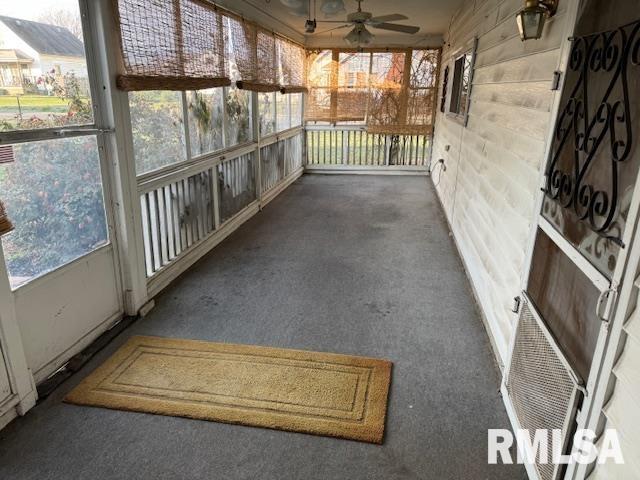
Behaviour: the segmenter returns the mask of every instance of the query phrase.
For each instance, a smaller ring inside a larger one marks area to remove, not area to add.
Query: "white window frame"
[[[116,259],[118,259],[117,242],[114,234],[115,220],[112,210],[109,206],[113,203],[111,173],[109,166],[109,153],[105,144],[107,137],[114,133],[114,129],[109,123],[105,112],[109,108],[108,99],[103,89],[97,87],[103,83],[103,73],[99,58],[96,54],[95,41],[92,30],[92,25],[88,12],[88,0],[77,0],[82,24],[85,56],[93,114],[93,123],[27,130],[17,130],[0,132],[0,146],[79,137],[95,137],[100,169],[107,236],[106,242],[98,247],[51,270],[44,272],[13,288],[14,292],[34,283],[41,282],[51,275],[60,273],[70,268],[86,256],[104,249],[113,248]],[[0,275],[8,275],[8,270],[3,258],[3,264],[0,270]]]
[[[466,127],[468,122],[469,112],[471,104],[471,98],[478,40],[475,36],[465,47],[457,50],[451,56],[448,64],[449,68],[449,75],[446,96],[446,115]],[[456,80],[462,82],[462,78],[464,74],[464,68],[467,56],[470,56],[469,67],[469,82],[467,96],[465,100],[464,112],[460,113],[460,103],[462,91],[459,88],[454,103],[458,105],[458,110],[453,110],[454,102],[454,93],[456,90]],[[456,63],[462,59],[462,71],[460,77],[456,79]]]

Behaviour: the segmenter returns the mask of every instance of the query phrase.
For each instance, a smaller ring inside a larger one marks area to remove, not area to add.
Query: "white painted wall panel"
[[[84,257],[61,269],[18,289],[15,293],[15,307],[28,365],[34,374],[36,383],[41,381],[58,368],[71,356],[79,351],[105,330],[122,311],[122,303],[117,289],[118,281],[116,277],[112,247],[108,246]]]
[[[5,359],[0,345],[0,406],[11,394],[11,388]]]
[[[559,12],[547,24],[543,38],[537,41],[523,42],[519,39],[514,15],[523,5],[522,0],[468,0],[454,18],[443,52],[443,67],[452,60],[451,56],[464,50],[474,37],[478,37],[478,44],[468,123],[465,128],[453,117],[439,112],[436,121],[433,154],[433,179],[493,338],[502,362],[506,361],[507,348],[512,328],[513,315],[511,311],[514,296],[518,295],[527,261],[526,250],[533,220],[540,170],[544,165],[545,140],[550,124],[553,93],[550,89],[553,73],[558,67],[560,47],[566,33],[565,17],[566,6],[561,2]],[[444,158],[446,171],[434,162]],[[453,69],[450,62],[450,83]]]

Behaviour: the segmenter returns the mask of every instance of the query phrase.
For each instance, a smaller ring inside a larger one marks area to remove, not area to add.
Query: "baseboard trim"
[[[378,175],[407,175],[428,176],[428,170],[426,166],[375,166],[353,165],[309,165],[305,166],[305,173],[336,174]]]

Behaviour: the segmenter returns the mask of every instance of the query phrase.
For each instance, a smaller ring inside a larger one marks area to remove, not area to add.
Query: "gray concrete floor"
[[[0,432],[0,479],[14,479],[410,479],[525,479],[524,469],[517,466],[487,466],[486,429],[510,426],[498,391],[499,376],[461,264],[433,189],[425,177],[335,176],[304,176],[162,293],[152,314],[134,324],[44,402]],[[62,404],[61,398],[133,334],[140,334],[307,349],[386,358],[394,362],[385,438],[383,446],[288,432]]]

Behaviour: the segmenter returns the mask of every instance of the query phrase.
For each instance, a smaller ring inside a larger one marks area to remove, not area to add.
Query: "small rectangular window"
[[[449,107],[449,112],[463,119],[463,123],[466,124],[471,88],[474,56],[475,47],[456,57],[453,67],[453,75],[451,89],[451,97]]]

